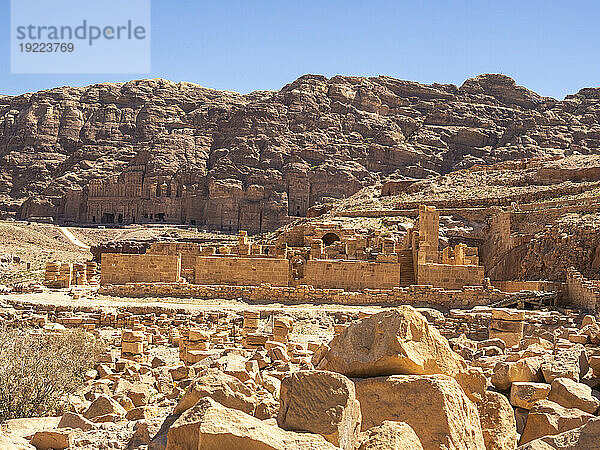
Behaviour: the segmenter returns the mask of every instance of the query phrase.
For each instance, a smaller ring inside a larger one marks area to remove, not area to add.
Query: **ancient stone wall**
[[[290,272],[288,259],[268,258],[251,258],[229,257],[224,256],[204,257],[196,257],[195,280],[196,284],[235,285],[259,285],[262,283],[268,283],[274,286],[287,286],[289,283],[289,274]]]
[[[575,307],[593,312],[599,311],[600,303],[600,281],[587,279],[583,275],[573,268],[567,269],[566,288],[567,299],[570,304]]]
[[[149,283],[153,282],[176,283],[180,281],[181,275],[181,257],[178,255],[164,255],[142,254],[138,255],[130,254],[116,254],[102,253],[101,272],[101,284]]]
[[[447,289],[460,289],[464,286],[479,286],[483,284],[484,276],[484,267],[471,265],[453,265],[433,264],[429,263],[427,264],[419,264],[417,268],[417,284],[429,284]]]
[[[181,255],[181,276],[185,277],[188,281],[193,282],[195,278],[196,257],[202,254],[205,249],[197,243],[189,242],[153,242],[147,250],[145,254],[170,255]]]
[[[317,288],[341,288],[348,291],[359,291],[365,289],[389,289],[400,286],[400,264],[396,263],[383,263],[362,261],[342,260],[320,260],[307,260],[304,272],[303,284],[311,285]]]
[[[404,288],[396,287],[392,289],[367,289],[363,292],[349,292],[342,289],[320,289],[304,285],[293,287],[277,287],[264,284],[255,286],[197,285],[182,283],[132,283],[124,285],[113,285],[101,286],[99,293],[127,297],[168,296],[186,298],[219,299],[240,299],[252,303],[268,303],[275,302],[287,304],[319,303],[328,303],[352,305],[395,305],[404,304],[442,308],[469,308],[493,303],[504,299],[508,294],[495,289],[485,289],[481,286],[467,287],[461,290],[447,290],[430,286],[415,285]]]

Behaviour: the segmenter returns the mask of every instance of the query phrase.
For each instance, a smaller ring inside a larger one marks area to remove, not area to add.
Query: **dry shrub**
[[[52,333],[8,328],[0,326],[0,422],[14,418],[41,416],[57,412],[61,407],[67,395],[75,391],[83,382],[85,372],[93,366],[103,348],[102,344],[88,333],[82,330],[69,330]]]

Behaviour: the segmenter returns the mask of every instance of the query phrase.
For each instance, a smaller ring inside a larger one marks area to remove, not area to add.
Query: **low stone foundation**
[[[258,286],[200,285],[181,283],[131,283],[123,285],[107,285],[100,288],[99,293],[109,295],[127,297],[172,297],[210,299],[239,299],[251,303],[270,303],[277,302],[287,304],[314,303],[331,303],[349,305],[393,305],[406,304],[416,306],[433,306],[437,308],[470,308],[500,301],[509,295],[496,289],[485,289],[480,286],[467,286],[461,290],[446,290],[428,285],[414,285],[403,288],[398,287],[391,289],[366,289],[361,292],[349,292],[342,289],[321,289],[303,285],[295,287],[276,287],[265,284]]]

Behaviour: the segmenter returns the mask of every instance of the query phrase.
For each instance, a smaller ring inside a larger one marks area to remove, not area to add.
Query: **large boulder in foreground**
[[[280,405],[277,422],[281,428],[294,431],[306,431],[322,435],[328,441],[344,450],[353,450],[356,439],[360,430],[360,404],[356,398],[354,383],[346,377],[337,373],[325,371],[299,371],[289,375],[281,381],[280,396]]]
[[[403,422],[385,421],[380,426],[371,428],[360,435],[358,446],[358,450],[422,450],[423,448],[418,437],[412,428],[407,424]]]
[[[387,420],[406,422],[415,432],[419,438],[423,447],[427,449],[485,449],[484,440],[477,408],[468,398],[456,380],[446,375],[393,375],[395,376],[358,379],[354,379],[358,399],[361,405],[362,421],[362,431],[380,425]]]
[[[520,443],[524,444],[544,436],[555,435],[581,426],[588,422],[594,416],[575,408],[565,408],[554,402],[547,400],[541,400],[534,404],[529,412],[524,430],[521,437]]]
[[[195,450],[199,449],[208,450],[236,449],[253,450],[290,450],[294,449],[333,450],[337,448],[320,436],[309,433],[299,433],[284,430],[276,426],[270,425],[254,417],[235,409],[227,408],[208,397],[204,397],[196,405],[182,414],[170,427],[167,436],[166,450]]]
[[[455,375],[465,368],[466,364],[462,357],[452,350],[447,340],[434,327],[429,325],[426,319],[411,306],[401,306],[395,309],[384,311],[351,324],[339,335],[334,338],[329,345],[329,350],[324,353],[319,361],[312,361],[316,368],[340,373],[350,377],[373,377],[400,374],[415,374],[419,375],[438,374]]]
[[[235,377],[224,373],[218,369],[212,368],[207,368],[199,372],[175,408],[173,413],[177,415],[181,414],[195,405],[201,398],[208,397],[212,398],[226,407],[240,410],[248,414],[254,414],[255,409],[258,402],[251,389]]]
[[[517,448],[518,436],[514,411],[506,397],[498,392],[489,391],[485,391],[482,401],[476,403],[479,413],[485,445],[487,450],[510,450]]]
[[[541,437],[519,447],[519,450],[550,450],[554,449],[559,450],[600,450],[600,418],[592,418],[587,423],[580,427],[554,435]]]

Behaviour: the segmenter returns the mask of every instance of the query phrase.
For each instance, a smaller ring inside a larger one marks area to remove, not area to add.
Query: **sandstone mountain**
[[[0,96],[0,211],[14,215],[26,198],[58,199],[69,190],[85,187],[91,179],[107,179],[132,166],[144,166],[145,176],[184,177],[210,198],[209,182],[219,180],[238,183],[245,189],[252,185],[264,189],[264,204],[275,205],[291,215],[304,215],[309,206],[348,196],[389,176],[423,178],[478,164],[540,156],[600,153],[600,89],[587,88],[560,101],[535,94],[505,75],[486,74],[465,81],[461,87],[447,84],[426,85],[384,76],[370,78],[338,76],[329,79],[318,75],[305,75],[276,92],[258,91],[246,95],[204,88],[190,83],[175,83],[161,79],[132,81],[124,84],[105,83],[81,88],[65,87],[16,96]],[[297,210],[288,207],[289,187],[294,176],[304,179],[308,204]],[[281,218],[269,224],[271,228],[286,222]]]

